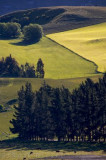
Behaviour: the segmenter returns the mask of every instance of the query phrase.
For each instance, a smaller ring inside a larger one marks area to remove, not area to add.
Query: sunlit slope
[[[49,37],[62,45],[72,50],[82,56],[94,62],[98,65],[98,71],[102,71],[102,72],[106,71],[106,23],[102,23],[102,24],[95,25],[82,28],[74,30],[67,31],[49,35],[47,36]]]
[[[43,61],[45,66],[45,78],[60,79],[64,78],[81,77],[94,74],[97,72],[95,72],[96,68],[96,65],[86,60],[65,48],[54,42],[45,37],[40,41],[41,42],[31,45],[26,45],[26,46],[19,42],[22,40],[0,40],[0,59],[2,56],[4,57],[8,56],[10,54],[17,60],[19,64],[23,64],[27,62],[36,65],[38,59],[41,58],[42,58]]]

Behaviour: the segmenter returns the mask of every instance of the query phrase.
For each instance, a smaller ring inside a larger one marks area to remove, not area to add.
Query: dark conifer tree
[[[35,106],[34,104],[35,112],[35,117],[37,124],[37,136],[38,136],[42,139],[46,139],[55,137],[54,136],[54,126],[52,117],[51,112],[51,101],[50,103],[51,98],[52,88],[44,83],[42,87],[40,88],[38,92],[36,92],[35,101]]]
[[[12,119],[12,121],[9,121],[13,124],[13,128],[11,128],[9,129],[13,132],[11,133],[18,133],[20,138],[27,139],[32,139],[32,133],[31,135],[32,127],[32,106],[34,95],[32,91],[32,87],[30,83],[26,83],[26,85],[25,90],[23,86],[22,88],[18,93],[18,107],[15,106],[16,111],[14,115],[15,119]]]
[[[24,116],[26,111],[25,108],[25,91],[23,85],[22,87],[18,93],[18,107],[14,106],[15,110],[16,110],[14,114],[14,120],[13,118],[10,122],[13,126],[13,128],[10,128],[10,131],[14,134],[18,134],[20,138],[24,138],[22,137],[26,138],[24,137],[25,135],[26,130],[25,132],[26,127],[25,129]]]
[[[44,78],[44,73],[45,75],[44,69],[44,65],[42,59],[40,58],[37,63],[36,74],[37,78]]]
[[[52,138],[57,137],[58,141],[68,139],[68,140],[85,141],[101,141],[106,140],[106,74],[104,74],[103,79],[99,79],[99,82],[95,83],[90,79],[87,79],[84,84],[83,82],[79,88],[74,90],[71,95],[68,89],[64,88],[53,88],[45,83],[43,85],[35,94],[32,91],[31,84],[27,83],[25,88],[25,90],[23,86],[18,93],[18,107],[15,107],[16,111],[14,115],[14,119],[10,122],[13,124],[13,128],[9,129],[14,133],[18,133],[20,138],[28,139],[43,140],[54,139]]]

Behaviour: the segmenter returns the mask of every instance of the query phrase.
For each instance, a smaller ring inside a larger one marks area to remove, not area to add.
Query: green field
[[[8,111],[10,112],[6,112],[0,113],[0,140],[7,139],[11,138],[13,136],[15,135],[12,135],[9,129],[9,127],[12,125],[8,122],[12,119],[13,115],[13,111]]]
[[[8,56],[11,54],[18,62],[20,64],[24,64],[27,62],[28,62],[35,65],[40,57],[43,61],[45,66],[45,78],[60,79],[70,78],[77,77],[82,77],[91,75],[96,73],[96,70],[97,66],[93,63],[84,59],[81,57],[59,45],[45,37],[43,37],[43,39],[38,43],[30,45],[25,45],[22,43],[22,39],[8,40],[0,40],[0,58]]]
[[[86,77],[79,78],[65,79],[60,79],[56,80],[50,79],[39,79],[29,78],[30,79],[26,78],[0,78],[0,104],[5,104],[10,101],[16,99],[17,99],[17,93],[20,89],[23,84],[24,86],[26,82],[30,82],[32,85],[34,91],[38,90],[40,87],[44,82],[44,80],[46,81],[46,83],[53,87],[59,87],[64,86],[70,90],[71,91],[79,86],[80,83],[82,83],[82,81],[85,81]],[[91,77],[93,81],[97,82],[98,78],[102,77],[102,74],[98,74],[100,75],[93,76]]]
[[[102,23],[102,24],[95,25],[82,28],[77,29],[64,32],[56,33],[57,34],[52,34],[48,35],[48,37],[54,40],[60,44],[66,47],[71,50],[72,50],[82,56],[94,62],[98,65],[98,71],[104,72],[105,70],[106,72],[106,23]]]

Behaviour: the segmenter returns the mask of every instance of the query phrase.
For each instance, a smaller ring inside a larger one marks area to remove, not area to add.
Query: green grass
[[[30,82],[32,85],[34,91],[38,90],[40,87],[44,82],[44,80],[45,80],[47,84],[51,85],[53,87],[61,87],[62,85],[69,89],[71,91],[79,86],[80,83],[82,83],[82,81],[85,81],[86,77],[82,78],[78,78],[66,79],[60,79],[56,80],[50,79],[39,79],[29,78],[31,79],[25,78],[26,79],[22,78],[0,78],[0,104],[5,104],[10,101],[13,100],[17,99],[17,93],[20,89],[23,84],[24,86],[26,82]],[[102,74],[94,76],[90,77],[96,82],[100,76],[101,78],[102,76]]]
[[[0,58],[8,56],[10,54],[17,60],[19,64],[24,64],[27,62],[28,62],[35,65],[36,64],[38,59],[41,58],[42,58],[43,61],[45,66],[45,78],[60,79],[70,78],[77,77],[82,77],[91,75],[96,73],[96,67],[93,63],[86,60],[65,48],[52,41],[45,37],[43,37],[43,39],[38,43],[30,45],[26,45],[26,46],[22,43],[22,39],[8,40],[0,40]]]
[[[10,137],[14,137],[14,135],[12,135],[9,129],[10,126],[11,128],[11,124],[8,122],[12,119],[13,115],[13,111],[9,112],[6,112],[0,113],[0,140],[12,138]]]
[[[19,141],[14,139],[14,140],[3,141],[0,145],[0,160],[22,160],[25,156],[27,160],[30,159],[38,158],[51,157],[55,156],[72,155],[105,155],[104,151],[103,153],[104,146],[105,148],[105,143],[88,143],[74,142],[29,142]],[[61,151],[58,153],[55,151],[57,150]],[[41,150],[37,150],[37,148],[41,148]],[[33,152],[32,156],[31,154],[30,156],[30,152]],[[76,153],[73,152],[76,151]]]
[[[54,34],[48,35],[48,37],[54,40],[60,44],[66,47],[71,50],[72,50],[82,56],[94,62],[98,65],[98,71],[104,72],[105,70],[106,72],[106,23],[102,23],[102,24],[95,25],[82,28],[81,28],[74,30],[63,32],[58,33]]]

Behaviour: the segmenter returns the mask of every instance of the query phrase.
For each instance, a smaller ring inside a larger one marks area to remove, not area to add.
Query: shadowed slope
[[[11,21],[20,23],[22,26],[27,25],[30,23],[37,23],[43,26],[45,35],[46,34],[51,33],[61,32],[59,31],[64,31],[68,30],[82,27],[94,24],[97,24],[106,21],[106,7],[50,7],[46,8],[32,9],[30,10],[20,11],[8,14],[1,17],[0,18],[0,22],[11,22]]]

